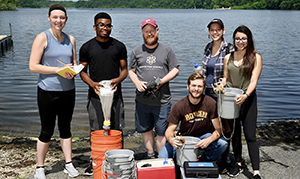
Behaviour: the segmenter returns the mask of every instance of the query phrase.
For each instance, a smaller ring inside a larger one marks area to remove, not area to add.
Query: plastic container
[[[105,164],[105,171],[107,174],[107,179],[128,179],[132,178],[135,174],[135,166],[134,153],[132,150],[126,149],[119,149],[115,150],[112,150],[105,152],[106,158],[104,162]]]
[[[240,111],[240,105],[237,105],[235,101],[235,99],[239,96],[244,93],[244,91],[240,89],[236,88],[224,88],[225,94],[221,94],[221,100],[218,100],[218,103],[222,103],[217,105],[220,106],[221,106],[220,112],[220,116],[225,119],[235,119],[239,117]]]
[[[115,130],[110,130],[109,134],[111,134],[107,136],[103,136],[104,130],[98,130],[96,131],[91,132],[91,155],[93,162],[93,178],[100,179],[106,179],[107,175],[104,170],[104,161],[106,158],[106,152],[111,150],[120,149],[122,148],[122,132]]]
[[[169,158],[165,159],[161,158],[156,158],[158,159],[154,159],[140,160],[136,162],[137,174],[137,179],[175,179],[175,165],[173,159]]]
[[[192,70],[196,73],[201,73],[202,71],[202,67],[200,66],[195,62],[194,62],[190,65],[194,65],[194,70]]]
[[[194,149],[194,147],[200,140],[199,138],[190,136],[183,136],[186,142],[183,146],[178,147],[176,150],[176,154],[177,164],[181,167],[183,167],[185,161],[194,161],[196,160],[198,156],[198,152],[199,150],[198,148]]]

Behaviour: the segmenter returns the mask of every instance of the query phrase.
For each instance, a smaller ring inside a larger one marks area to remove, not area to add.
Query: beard
[[[157,43],[159,38],[158,35],[159,34],[156,34],[152,37],[145,38],[145,36],[143,36],[144,42],[145,44],[150,46],[156,44]]]
[[[201,98],[201,94],[203,93],[197,93],[197,95],[196,97],[192,91],[189,91],[190,96],[195,99],[200,99]]]

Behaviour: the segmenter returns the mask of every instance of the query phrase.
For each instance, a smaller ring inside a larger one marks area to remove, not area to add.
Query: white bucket
[[[186,142],[183,146],[178,147],[176,150],[176,156],[177,164],[182,167],[185,161],[195,161],[197,159],[198,155],[199,148],[195,149],[194,150],[194,146],[201,140],[199,138],[195,137],[187,136],[183,136]]]
[[[221,99],[218,100],[218,107],[222,109],[220,111],[219,109],[220,115],[221,117],[225,119],[235,119],[239,117],[240,109],[240,105],[238,105],[235,103],[235,99],[239,96],[244,93],[244,91],[240,89],[236,88],[224,88],[225,94],[221,94]]]

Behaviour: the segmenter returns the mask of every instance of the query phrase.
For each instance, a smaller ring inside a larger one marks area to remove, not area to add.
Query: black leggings
[[[39,140],[43,142],[49,142],[54,132],[55,125],[56,119],[56,115],[58,118],[58,129],[60,134],[60,138],[66,139],[71,137],[70,125],[72,118],[74,108],[75,104],[75,89],[67,91],[46,91],[38,87],[38,93],[37,98],[40,117],[41,123],[41,131],[39,136]]]
[[[242,160],[242,153],[241,132],[241,125],[243,125],[243,129],[245,137],[247,144],[248,150],[252,165],[253,170],[259,170],[259,150],[258,145],[256,139],[256,135],[257,113],[257,97],[255,91],[246,99],[246,101],[242,104],[239,118],[235,120],[235,131],[233,136],[232,139],[232,144],[234,155],[236,162],[241,162]],[[228,120],[231,130],[233,127],[233,122],[234,120]]]

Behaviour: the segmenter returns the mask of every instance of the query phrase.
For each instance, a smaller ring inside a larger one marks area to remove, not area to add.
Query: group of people
[[[262,69],[262,60],[260,55],[255,52],[251,31],[245,26],[239,26],[233,33],[234,46],[226,42],[223,36],[225,30],[223,22],[219,19],[213,19],[208,25],[208,33],[212,40],[205,48],[204,57],[202,62],[203,72],[195,73],[188,78],[187,85],[189,95],[181,99],[172,108],[169,82],[179,74],[179,63],[173,50],[168,46],[158,42],[159,36],[159,27],[154,19],[148,18],[142,21],[141,30],[144,43],[132,50],[128,69],[127,64],[127,50],[123,43],[110,36],[113,27],[111,16],[103,11],[95,15],[93,27],[97,35],[82,45],[79,51],[79,61],[84,67],[80,74],[81,79],[89,86],[87,109],[89,115],[90,131],[102,130],[104,118],[99,97],[99,82],[103,80],[110,80],[114,94],[111,112],[111,129],[122,131],[125,125],[124,114],[124,106],[121,88],[121,83],[128,75],[136,87],[135,110],[135,125],[136,131],[143,134],[143,139],[147,152],[147,158],[151,159],[159,157],[168,158],[174,157],[177,148],[183,143],[175,137],[174,132],[179,128],[178,132],[182,135],[199,137],[200,141],[194,147],[206,150],[205,160],[211,161],[220,158],[226,165],[228,161],[229,143],[222,135],[222,126],[218,115],[216,102],[218,99],[210,84],[217,84],[223,87],[233,87],[241,89],[245,92],[236,99],[236,103],[241,106],[241,114],[235,123],[222,119],[225,135],[229,133],[234,125],[236,129],[232,139],[233,151],[236,163],[227,174],[234,177],[242,173],[241,138],[241,124],[243,127],[252,164],[254,178],[260,178],[259,169],[259,152],[255,134],[257,115],[257,105],[255,89]],[[34,178],[45,178],[44,162],[54,130],[57,117],[61,145],[65,158],[65,165],[64,172],[71,177],[77,177],[79,173],[72,164],[71,129],[71,123],[75,102],[75,94],[74,75],[66,72],[66,79],[55,72],[64,67],[60,62],[72,67],[77,65],[75,40],[73,36],[66,34],[62,31],[68,18],[66,10],[63,6],[57,4],[49,7],[48,18],[51,28],[37,35],[33,43],[29,64],[30,72],[39,73],[37,92],[37,100],[41,123],[41,131],[37,143],[37,166]],[[93,175],[92,164],[84,173]],[[155,151],[156,144],[158,156]]]

